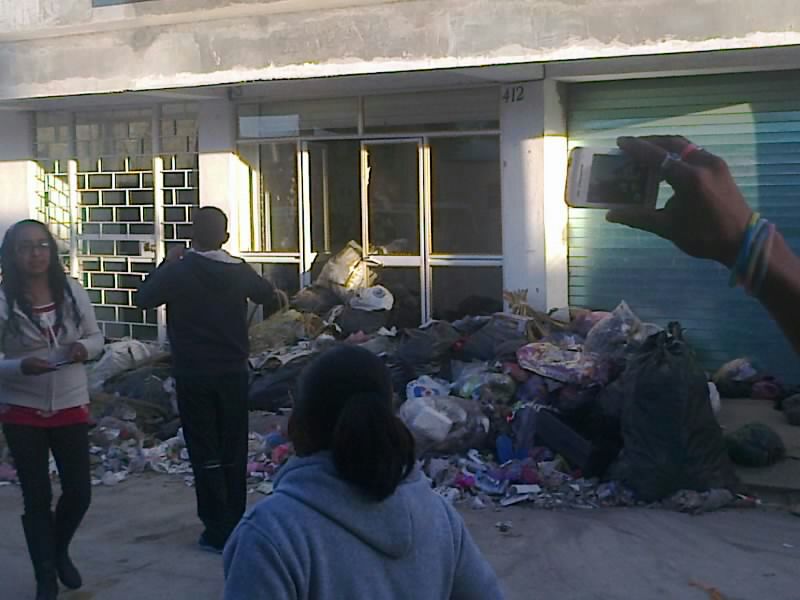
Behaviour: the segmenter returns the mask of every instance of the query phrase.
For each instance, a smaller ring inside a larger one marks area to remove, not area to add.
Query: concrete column
[[[566,116],[556,81],[542,80],[505,86],[501,92],[502,223],[503,227],[504,286],[505,290],[528,290],[528,303],[538,310],[562,309],[568,307],[567,208],[564,202],[567,160]]]
[[[236,141],[237,133],[235,105],[226,99],[200,103],[198,112],[199,182],[200,206],[216,206],[225,212],[229,219],[229,228],[231,239],[226,248],[233,253],[240,253],[240,220],[250,218],[246,210],[249,200],[249,184],[247,167],[239,158],[236,152]]]
[[[34,217],[36,203],[37,165],[32,159],[34,155],[34,138],[33,115],[29,112],[0,110],[0,131],[2,135],[0,142],[0,240],[10,225],[22,219]]]

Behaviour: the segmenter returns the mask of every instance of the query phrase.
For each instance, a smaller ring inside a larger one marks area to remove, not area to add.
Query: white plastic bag
[[[478,403],[460,398],[444,396],[411,398],[400,407],[398,416],[411,431],[417,443],[417,449],[420,454],[430,451],[447,454],[466,452],[469,448],[480,447],[484,444],[490,427],[489,419],[483,414]]]
[[[158,344],[150,344],[135,340],[123,340],[105,345],[103,354],[99,360],[87,366],[90,392],[102,391],[104,382],[125,371],[136,368],[164,351]]]
[[[379,311],[383,310],[388,311],[392,310],[394,303],[394,298],[390,291],[381,285],[355,290],[349,303],[352,308],[367,311]]]
[[[413,398],[432,397],[448,396],[450,393],[450,385],[447,381],[430,377],[426,375],[408,383],[406,389],[406,396],[409,400]]]

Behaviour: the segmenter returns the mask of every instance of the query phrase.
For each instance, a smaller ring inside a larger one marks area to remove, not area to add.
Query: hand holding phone
[[[572,150],[569,160],[566,199],[568,205],[575,208],[600,208],[607,209],[630,208],[655,208],[657,199],[660,176],[657,169],[633,160],[618,149],[579,147]]]
[[[67,359],[68,363],[81,363],[85,362],[88,358],[88,352],[83,344],[79,342],[75,342],[69,349],[67,355]]]
[[[55,365],[47,360],[36,357],[29,357],[22,360],[20,367],[22,374],[28,376],[36,376],[46,374],[52,372],[58,368]]]
[[[736,260],[748,222],[753,212],[733,178],[725,161],[681,136],[650,136],[641,138],[623,137],[618,140],[620,147],[637,162],[660,170],[666,182],[673,188],[674,194],[660,210],[633,210],[638,207],[620,207],[608,213],[607,220],[651,232],[673,242],[682,251],[693,257],[712,259],[730,268]],[[669,153],[680,156],[682,160],[672,161],[666,169],[660,169]]]

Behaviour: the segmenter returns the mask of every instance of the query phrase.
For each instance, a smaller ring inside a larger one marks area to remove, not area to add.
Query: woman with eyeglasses
[[[82,585],[81,576],[69,557],[69,545],[90,504],[91,488],[88,432],[89,414],[89,397],[86,373],[82,363],[100,353],[104,343],[87,293],[78,282],[66,276],[54,238],[43,223],[25,219],[13,225],[6,233],[0,252],[0,418],[22,490],[24,506],[22,523],[37,582],[37,600],[49,600],[58,597],[58,579],[68,588],[77,589]],[[62,494],[53,512],[48,457],[51,451],[58,469]]]

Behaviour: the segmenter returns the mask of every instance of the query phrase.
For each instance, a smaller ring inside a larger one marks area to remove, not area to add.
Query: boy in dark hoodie
[[[173,355],[178,404],[185,438],[194,474],[199,518],[206,527],[198,542],[205,549],[220,552],[246,509],[246,470],[248,451],[248,369],[249,345],[247,315],[247,300],[265,306],[265,313],[274,310],[277,302],[274,287],[241,259],[232,256],[221,248],[229,239],[227,217],[220,209],[204,206],[194,212],[191,250],[173,249],[162,264],[143,282],[135,296],[136,305],[147,310],[166,304],[168,335]]]

